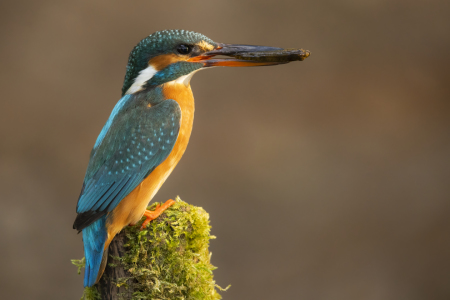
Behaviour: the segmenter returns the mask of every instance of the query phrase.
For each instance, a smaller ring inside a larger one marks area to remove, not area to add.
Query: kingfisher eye
[[[177,47],[177,51],[181,54],[185,54],[183,55],[190,53],[192,51],[192,47],[189,46],[184,44],[182,44]]]

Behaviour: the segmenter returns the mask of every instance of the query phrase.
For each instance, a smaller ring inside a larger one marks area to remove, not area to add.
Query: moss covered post
[[[210,235],[209,215],[201,208],[190,205],[177,198],[176,203],[155,220],[150,223],[146,230],[140,231],[141,223],[123,229],[114,239],[109,248],[108,264],[99,283],[93,287],[85,289],[82,299],[89,300],[129,300],[152,299],[170,300],[175,299],[200,299],[209,300],[222,299],[216,290],[223,290],[214,282],[212,272],[215,268],[210,262],[211,255],[208,250],[209,240],[216,237]],[[77,261],[72,262],[81,268],[83,260]],[[153,210],[157,203],[148,208]]]

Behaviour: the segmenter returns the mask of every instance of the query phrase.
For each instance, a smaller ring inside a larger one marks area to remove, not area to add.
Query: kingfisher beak
[[[232,44],[218,44],[218,46],[213,50],[191,58],[187,61],[192,62],[203,63],[204,67],[220,66],[235,67],[258,66],[276,65],[290,62],[296,60],[302,60],[309,56],[309,51],[290,49],[285,49],[273,47]],[[218,56],[226,56],[224,57],[216,57]]]

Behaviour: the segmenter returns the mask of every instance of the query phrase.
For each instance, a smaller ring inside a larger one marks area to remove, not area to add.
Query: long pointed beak
[[[285,49],[273,47],[232,44],[218,44],[218,46],[213,50],[189,59],[190,62],[203,63],[205,67],[218,66],[238,67],[253,66],[262,66],[282,64],[297,60],[302,60],[309,56],[311,52],[300,49]],[[219,58],[215,56],[227,56]]]

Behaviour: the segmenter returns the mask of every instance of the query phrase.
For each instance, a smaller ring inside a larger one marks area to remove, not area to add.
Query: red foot
[[[144,215],[146,218],[142,225],[140,229],[143,230],[150,222],[151,221],[155,219],[159,216],[168,208],[174,204],[175,204],[175,201],[171,199],[169,199],[161,206],[160,207],[159,203],[154,211],[145,210]]]

